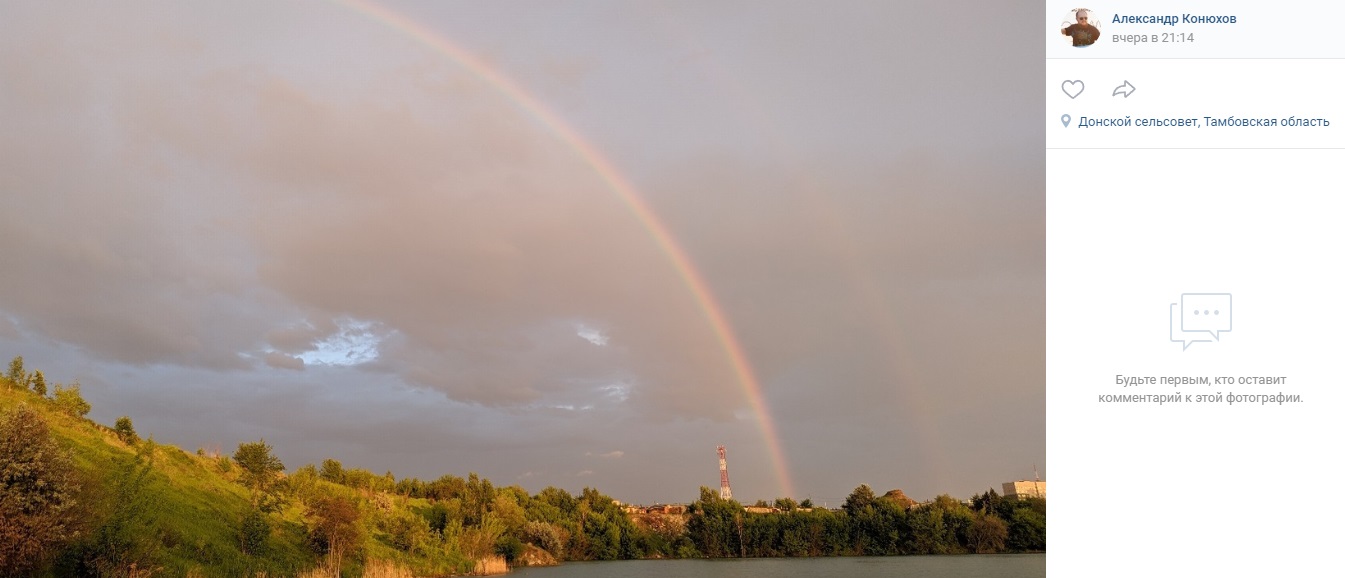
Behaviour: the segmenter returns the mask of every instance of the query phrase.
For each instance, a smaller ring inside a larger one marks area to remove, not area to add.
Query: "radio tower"
[[[726,453],[725,446],[719,445],[717,448],[721,481],[720,494],[721,498],[727,500],[732,498],[726,461]]]
[[[1034,462],[1033,466],[1034,470],[1034,491],[1035,497],[1042,498],[1042,494],[1039,488],[1039,478],[1036,466]]]

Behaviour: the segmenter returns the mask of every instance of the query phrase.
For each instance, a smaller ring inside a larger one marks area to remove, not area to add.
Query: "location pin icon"
[[[1068,129],[1071,119],[1070,115],[1064,113],[1061,118],[1062,125]]]

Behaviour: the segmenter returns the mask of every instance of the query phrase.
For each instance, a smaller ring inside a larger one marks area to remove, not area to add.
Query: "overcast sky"
[[[426,479],[477,472],[499,485],[591,487],[632,502],[690,501],[700,485],[718,485],[716,444],[727,444],[735,497],[748,501],[793,492],[835,505],[860,483],[925,499],[944,492],[963,497],[1044,470],[1044,172],[1040,6],[1030,2],[378,2],[403,19],[481,60],[570,127],[631,184],[699,272],[756,374],[785,462],[774,464],[762,424],[707,313],[650,229],[574,145],[496,83],[369,9],[337,2],[73,3],[0,3],[0,357],[20,356],[55,382],[79,381],[99,423],[129,414],[140,433],[183,448],[232,449],[263,436],[290,469],[332,457],[349,466]]]

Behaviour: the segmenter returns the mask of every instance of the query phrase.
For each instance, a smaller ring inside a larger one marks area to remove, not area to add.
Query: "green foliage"
[[[33,375],[31,381],[31,386],[34,393],[38,396],[44,398],[47,396],[48,389],[45,377],[41,370],[37,370]]]
[[[778,500],[779,513],[746,513],[737,502],[720,499],[714,490],[702,486],[699,500],[692,504],[685,532],[688,550],[707,557],[739,557],[929,554],[986,553],[1009,551],[1042,551],[1045,547],[1045,500],[993,501],[986,494],[972,504],[984,507],[975,511],[959,500],[946,495],[908,509],[902,496],[890,491],[889,496],[877,497],[867,485],[855,489],[840,512],[821,509],[787,511],[788,501]],[[682,551],[683,546],[673,546],[672,552]]]
[[[287,481],[289,492],[303,505],[308,505],[321,495],[320,483],[320,477],[315,465],[309,464],[298,469]]]
[[[472,559],[482,559],[494,553],[495,546],[498,541],[505,533],[505,527],[501,521],[487,512],[477,525],[460,525],[457,533],[457,549]],[[456,522],[449,525],[456,526]]]
[[[520,557],[525,550],[525,545],[517,538],[511,535],[504,535],[496,542],[495,553],[500,556],[504,557],[507,563],[513,564],[518,557]]]
[[[259,509],[252,509],[247,512],[241,523],[239,532],[240,550],[245,554],[252,556],[260,556],[265,554],[271,528],[266,518],[266,514]]]
[[[364,531],[360,523],[360,514],[358,506],[353,500],[339,497],[326,497],[315,502],[308,510],[309,525],[308,529],[309,543],[316,553],[327,555],[331,567],[339,573],[346,555],[360,551],[364,538]]]
[[[125,576],[132,575],[135,568],[150,569],[159,565],[161,555],[156,523],[159,503],[148,489],[154,473],[154,457],[157,446],[151,441],[144,444],[134,456],[118,456],[106,476],[92,491],[94,530],[70,553],[76,575]]]
[[[6,569],[6,573],[22,574],[45,563],[53,549],[67,542],[75,533],[73,514],[76,485],[75,474],[68,452],[59,446],[52,437],[46,421],[35,411],[23,403],[0,417],[0,569]],[[22,358],[16,358],[20,371]]]
[[[102,429],[57,403],[35,403],[32,407],[72,449],[75,475],[65,539],[42,549],[44,558],[24,572],[1,566],[3,575],[97,576],[143,574],[221,578],[228,576],[296,576],[321,565],[350,572],[379,569],[378,561],[396,562],[421,577],[469,573],[477,559],[498,555],[515,562],[532,544],[558,559],[595,560],[659,557],[818,556],[1020,551],[1040,551],[1045,549],[1045,500],[1006,500],[989,491],[973,498],[971,507],[947,495],[917,506],[897,491],[878,497],[868,485],[855,488],[841,511],[831,511],[785,497],[773,500],[778,513],[747,513],[737,501],[719,499],[717,489],[704,487],[686,515],[627,514],[609,497],[589,487],[577,496],[553,486],[533,495],[519,486],[499,487],[473,473],[464,478],[448,474],[430,482],[345,467],[335,459],[297,469],[289,478],[265,441],[241,444],[235,454],[214,459],[144,442],[130,450]],[[0,389],[0,409],[12,408],[32,394]],[[129,417],[112,428],[119,438],[135,433]],[[0,537],[18,517],[0,517]],[[0,461],[23,454],[5,449]]]
[[[128,416],[122,416],[115,421],[114,432],[121,441],[129,445],[134,445],[138,443],[140,439],[133,426],[132,421]]]
[[[739,556],[743,548],[741,526],[743,514],[742,507],[737,501],[720,499],[718,492],[703,485],[700,489],[700,497],[691,507],[692,515],[687,525],[687,532],[692,543],[703,555],[714,558]]]
[[[10,362],[8,371],[5,376],[10,387],[24,388],[27,384],[27,375],[24,370],[24,362],[22,356],[16,356]]]
[[[561,537],[561,532],[555,525],[541,521],[534,520],[526,523],[522,531],[522,536],[524,540],[544,550],[558,558],[562,555],[563,541]]]
[[[91,406],[82,397],[78,381],[67,387],[57,385],[54,392],[54,402],[57,408],[69,415],[77,417],[82,417],[88,414],[91,410]]]
[[[847,514],[854,516],[865,508],[872,506],[876,500],[876,496],[873,490],[866,484],[862,484],[853,491],[847,498],[843,506]]]
[[[72,468],[71,493],[73,505],[66,511],[68,535],[79,535],[44,549],[49,568],[23,572],[0,565],[0,576],[98,576],[100,566],[112,575],[130,576],[129,563],[137,563],[137,574],[169,577],[190,575],[202,578],[253,576],[262,571],[272,576],[293,576],[316,565],[316,558],[306,549],[301,510],[293,509],[267,517],[272,526],[271,540],[263,557],[244,556],[239,547],[239,522],[250,508],[247,491],[220,473],[214,461],[196,457],[165,445],[146,449],[144,441],[134,451],[115,441],[109,431],[86,420],[70,418],[52,403],[32,403],[31,394],[0,387],[0,416],[24,403],[45,421],[62,454],[69,454]],[[140,452],[142,465],[153,457],[149,474],[139,483],[146,503],[137,515],[134,507],[117,509],[127,501],[116,496],[137,494],[126,489],[136,486],[126,472],[128,462],[134,462]],[[123,564],[108,562],[116,554],[99,545],[99,540],[122,545]],[[11,458],[22,454],[0,449],[0,458]],[[0,527],[15,520],[14,516],[0,515]],[[116,523],[129,518],[133,523]]]
[[[372,472],[366,469],[354,468],[345,471],[343,484],[355,489],[372,490],[375,476]]]
[[[968,549],[975,553],[997,553],[1005,550],[1008,533],[1008,528],[1004,521],[994,514],[977,513],[975,518],[967,532]]]
[[[422,552],[428,550],[431,537],[431,529],[428,521],[423,517],[412,512],[402,511],[392,514],[383,524],[392,545],[403,552],[408,553]]]
[[[1046,547],[1045,515],[1029,507],[1015,509],[1010,519],[1007,540],[1008,547],[1017,551],[1044,551]]]
[[[972,509],[979,512],[999,512],[1003,499],[992,488],[984,493],[973,497],[972,502]]]
[[[341,484],[345,484],[345,475],[341,462],[330,458],[324,459],[321,465],[320,476],[323,480],[334,483]]]
[[[239,481],[252,492],[252,506],[268,511],[277,506],[279,486],[277,477],[284,471],[284,465],[272,452],[272,447],[262,439],[257,442],[241,443],[232,459],[239,467],[241,472]]]

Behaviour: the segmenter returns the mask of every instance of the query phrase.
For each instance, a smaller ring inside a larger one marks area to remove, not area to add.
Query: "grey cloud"
[[[235,8],[135,10],[15,4],[0,10],[0,125],[0,272],[0,337],[8,347],[83,374],[98,417],[132,414],[138,426],[189,446],[234,443],[264,434],[291,460],[343,459],[349,465],[424,477],[475,470],[505,479],[535,471],[528,483],[575,483],[575,448],[594,448],[590,484],[652,501],[717,482],[712,447],[728,442],[735,483],[751,496],[779,486],[758,423],[727,354],[683,278],[624,201],[552,131],[464,68],[334,6]],[[976,490],[1044,455],[1044,185],[1038,98],[1040,66],[1000,65],[1003,52],[1037,50],[1011,34],[1019,6],[983,6],[985,43],[949,43],[944,36],[965,8],[844,5],[824,15],[801,3],[783,5],[760,27],[758,7],[736,4],[711,23],[691,8],[659,8],[676,26],[646,29],[599,9],[584,30],[555,30],[546,9],[518,16],[517,25],[551,32],[515,38],[466,15],[445,32],[468,48],[489,47],[496,64],[562,115],[630,179],[687,253],[725,314],[757,376],[802,491],[842,495],[860,481],[891,480],[915,495]],[[367,347],[370,359],[349,366],[311,362],[321,346]],[[607,343],[598,347],[579,334],[581,327],[600,330]]]
[[[272,352],[264,355],[264,361],[268,366],[279,369],[300,370],[304,370],[305,364],[302,359],[277,352]]]
[[[314,350],[320,341],[335,333],[338,329],[337,325],[329,318],[321,318],[315,321],[310,320],[291,326],[275,328],[267,332],[264,336],[265,342],[280,351],[292,354],[296,354]]]

